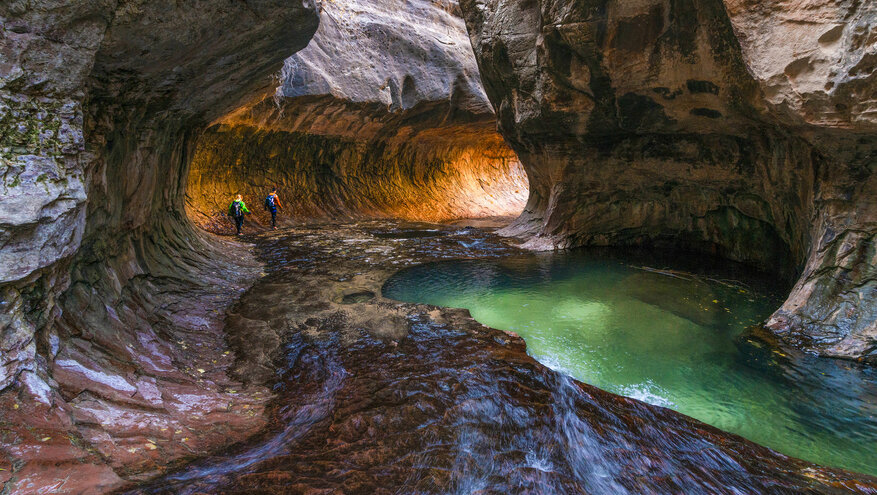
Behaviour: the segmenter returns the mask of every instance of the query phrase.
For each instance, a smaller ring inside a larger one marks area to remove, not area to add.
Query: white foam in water
[[[674,402],[656,392],[666,393],[662,389],[650,381],[638,384],[623,386],[614,391],[615,393],[657,406],[668,408],[672,408],[676,406]]]
[[[529,467],[535,469],[545,472],[551,472],[555,470],[553,464],[547,459],[545,455],[538,455],[533,451],[527,453],[526,458],[526,462]]]
[[[667,393],[650,380],[638,384],[623,386],[608,391],[644,402],[649,404],[667,408],[673,408],[677,405],[671,400],[666,397]],[[543,365],[554,371],[572,378],[576,373],[566,367],[558,360],[551,356],[539,355],[534,357]]]
[[[535,359],[541,364],[556,372],[572,377],[574,375],[573,371],[567,368],[558,360],[554,356],[540,355],[530,355]]]

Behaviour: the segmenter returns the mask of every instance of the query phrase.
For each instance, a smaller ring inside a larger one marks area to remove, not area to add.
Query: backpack
[[[237,201],[233,201],[231,205],[230,204],[229,213],[234,217],[238,217],[242,216],[241,202]]]
[[[268,209],[274,209],[275,207],[275,196],[270,194],[266,197],[265,202],[265,208]]]

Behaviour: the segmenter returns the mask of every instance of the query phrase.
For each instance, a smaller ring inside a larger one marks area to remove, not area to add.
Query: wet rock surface
[[[553,372],[528,357],[521,338],[477,324],[466,311],[395,302],[379,296],[383,280],[402,267],[434,260],[523,254],[519,248],[486,231],[459,227],[371,222],[362,224],[314,226],[254,238],[268,273],[232,308],[228,330],[238,358],[234,366],[240,378],[257,383],[273,383],[276,396],[266,411],[271,427],[262,435],[224,454],[199,461],[178,472],[139,487],[134,493],[454,493],[875,493],[877,479],[822,467],[789,458],[671,411],[607,393]],[[444,232],[442,236],[396,238],[374,234],[421,230]],[[371,299],[344,300],[357,294],[376,294]],[[252,352],[255,342],[263,343],[258,352]],[[248,335],[235,344],[235,335]]]
[[[450,40],[437,31],[415,42],[408,55],[434,54],[433,63],[453,78],[421,81],[397,70],[379,95],[314,91],[278,108],[264,98],[276,87],[272,75],[290,54],[304,47],[318,26],[317,4],[311,1],[248,0],[81,2],[17,1],[0,2],[0,171],[3,193],[0,223],[0,479],[6,492],[102,492],[156,475],[172,463],[201,456],[251,435],[264,425],[265,383],[273,382],[285,346],[297,334],[320,337],[319,328],[337,328],[341,346],[309,347],[318,361],[370,373],[366,362],[330,360],[332,353],[361,346],[365,357],[395,359],[388,349],[404,345],[405,335],[424,336],[424,352],[443,352],[427,335],[410,330],[415,323],[440,328],[378,297],[378,284],[392,264],[373,272],[342,262],[344,253],[312,254],[310,243],[294,253],[277,238],[278,256],[302,256],[290,273],[297,277],[330,261],[351,272],[290,298],[301,303],[288,327],[284,303],[252,291],[227,320],[228,337],[221,335],[223,313],[259,272],[241,245],[221,243],[193,229],[186,216],[187,175],[204,129],[241,108],[210,135],[219,150],[204,167],[207,176],[233,162],[277,166],[300,160],[319,165],[305,173],[246,180],[240,184],[259,190],[254,206],[259,207],[264,185],[275,182],[304,197],[299,214],[382,215],[441,218],[521,200],[520,174],[510,183],[477,180],[518,171],[519,164],[493,128],[494,118],[478,92],[472,61],[457,60],[462,30],[452,31],[455,49],[438,49]],[[616,179],[615,167],[581,185],[566,175],[564,154],[581,154],[548,134],[517,150],[534,157],[544,151],[553,157],[549,169],[531,168],[539,186],[525,220],[540,219],[543,211],[582,212],[582,216],[555,216],[544,232],[584,232],[589,215],[607,219],[607,232],[569,238],[571,244],[639,236],[638,224],[616,236],[613,221],[632,211],[632,218],[657,218],[680,205],[702,205],[675,216],[670,234],[697,232],[681,244],[708,241],[722,255],[769,265],[805,267],[805,274],[775,323],[776,330],[833,355],[850,357],[873,353],[874,301],[873,201],[873,139],[860,107],[853,108],[852,131],[763,126],[765,113],[748,95],[774,75],[727,86],[683,54],[684,76],[645,92],[653,101],[689,101],[664,117],[632,81],[618,99],[620,129],[688,129],[695,137],[673,142],[661,134],[620,140],[606,156],[640,156],[643,140],[668,144],[655,160],[672,166],[683,187],[654,172],[662,167],[623,168],[634,196],[645,183],[651,206],[592,211],[575,195]],[[711,28],[716,4],[697,2],[663,8],[675,27],[660,46],[698,46],[695,56],[729,53],[724,33],[707,48],[689,13]],[[410,249],[397,265],[438,256],[485,255],[474,243],[502,244],[472,235],[455,244],[453,235],[405,238],[396,241]],[[524,70],[539,66],[529,45],[534,11],[503,2]],[[661,16],[626,12],[619,32],[644,34],[618,37],[621,56],[646,45]],[[313,367],[316,378],[296,389],[302,404],[316,404],[337,386],[329,370]],[[447,2],[408,2],[439,25],[460,27],[455,5]],[[499,49],[487,79],[491,94],[517,80]],[[782,483],[836,483],[791,461],[785,475],[771,470]],[[562,93],[551,132],[584,125],[578,111],[564,115],[563,106],[582,102]],[[388,244],[371,244],[372,235],[361,232],[342,239],[359,239],[373,254],[349,246],[346,253],[374,264]],[[593,64],[601,117],[616,115],[599,64]],[[848,88],[870,88],[867,57],[850,64]],[[328,39],[321,48],[350,68],[359,54]],[[863,47],[861,32],[820,34],[821,42]],[[283,424],[307,425],[331,407],[294,408],[297,419]],[[560,61],[568,35],[561,22],[546,40]],[[688,179],[694,157],[734,168],[692,167],[697,176],[716,176],[716,185]],[[522,84],[513,102],[531,111],[540,108],[527,98],[534,88]],[[544,15],[577,16],[585,12],[554,2]],[[725,116],[744,124],[745,139],[726,135]],[[853,18],[868,19],[869,3],[843,4]],[[584,65],[572,65],[571,96],[580,90]],[[360,2],[361,12],[388,11],[388,2]],[[522,136],[543,124],[522,118],[515,125]],[[375,384],[404,378],[384,366]],[[480,203],[446,190],[487,192]],[[227,150],[254,136],[259,144],[235,154]],[[269,446],[281,448],[300,431],[296,426]],[[517,377],[536,388],[553,374]],[[411,31],[389,31],[386,40],[411,41]],[[438,196],[449,208],[430,207],[424,200]],[[769,165],[752,166],[751,156],[772,158]],[[503,130],[510,130],[508,109],[500,108]],[[740,60],[758,59],[757,50],[745,48]],[[221,198],[227,190],[215,185],[208,197]],[[506,352],[490,343],[482,356]],[[355,164],[340,171],[325,167],[334,163]],[[281,424],[281,405],[268,416]],[[326,58],[315,57],[311,67],[324,67]],[[444,460],[434,476],[448,476]],[[741,74],[732,56],[732,80]],[[476,324],[461,316],[460,329]],[[352,195],[359,186],[373,196]],[[251,153],[263,144],[269,155]],[[846,102],[829,98],[826,108]]]
[[[531,195],[524,214],[507,232],[530,239],[530,247],[542,249],[588,245],[647,245],[691,248],[754,264],[797,282],[786,302],[771,319],[771,328],[784,339],[824,355],[874,361],[877,348],[877,262],[874,239],[877,228],[877,175],[874,170],[877,142],[873,120],[875,73],[873,38],[875,13],[873,3],[824,1],[762,2],[704,0],[627,2],[607,0],[463,0],[461,4],[488,96],[496,109],[500,131],[520,157],[530,179]]]
[[[248,387],[228,375],[235,359],[222,333],[225,311],[258,275],[260,268],[245,245],[229,243],[224,248],[241,251],[235,265],[208,263],[184,271],[178,266],[151,266],[150,274],[136,273],[120,294],[114,297],[104,289],[77,282],[61,299],[65,310],[42,341],[38,365],[45,367],[46,375],[25,373],[0,395],[0,455],[4,490],[9,493],[100,493],[157,475],[174,463],[200,456],[250,436],[266,425],[262,413],[271,391],[259,386]],[[228,263],[228,254],[213,252],[218,259]]]

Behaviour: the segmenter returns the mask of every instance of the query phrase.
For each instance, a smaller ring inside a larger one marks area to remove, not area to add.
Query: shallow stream
[[[793,428],[789,450],[810,438],[821,460],[873,472],[874,416],[873,378],[838,361],[802,361],[735,338],[743,326],[764,316],[776,304],[765,284],[716,282],[682,273],[656,273],[645,268],[665,265],[640,258],[635,267],[609,253],[593,259],[570,255],[527,257],[507,241],[485,230],[413,226],[390,221],[359,224],[303,227],[260,236],[255,245],[267,272],[233,307],[225,331],[236,352],[241,375],[271,384],[274,397],[264,414],[266,426],[259,435],[133,488],[131,494],[275,494],[340,493],[369,495],[507,493],[569,494],[708,493],[712,494],[877,493],[877,478],[826,468],[780,454],[667,409],[611,394],[570,378],[579,375],[606,388],[680,409],[687,403],[745,424],[750,419]],[[377,296],[384,295],[472,308],[479,319],[496,327],[513,327],[528,338],[531,353],[565,373],[544,367],[527,355],[524,340],[474,321],[466,311],[393,301]],[[739,409],[736,388],[750,394],[751,411]],[[708,385],[724,392],[697,398]],[[721,271],[692,259],[714,277]],[[837,407],[836,418],[823,408]],[[772,406],[779,417],[764,413]],[[797,397],[799,408],[787,404]]]
[[[648,260],[582,252],[489,260],[449,261],[416,266],[398,273],[384,285],[383,296],[397,300],[468,309],[479,322],[494,328],[515,332],[526,340],[529,353],[544,364],[608,391],[667,407],[797,458],[877,475],[877,372],[853,363],[782,352],[746,334],[747,327],[761,323],[781,301],[772,282],[734,266],[713,266],[695,275],[696,260]]]

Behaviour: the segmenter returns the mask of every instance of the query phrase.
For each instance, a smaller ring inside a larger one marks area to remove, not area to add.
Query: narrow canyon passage
[[[266,225],[267,214],[260,205],[270,187],[276,186],[286,205],[283,223],[370,218],[391,218],[432,221],[487,217],[518,217],[528,199],[529,183],[520,160],[497,131],[494,111],[484,92],[462,18],[455,3],[418,1],[406,4],[401,10],[391,3],[371,2],[328,3],[321,8],[321,24],[310,44],[285,62],[280,86],[272,97],[236,109],[218,121],[197,140],[187,176],[186,211],[193,223],[216,233],[229,233],[229,224],[223,215],[234,195],[241,193],[255,214],[250,219],[257,225]]]
[[[261,206],[267,191],[276,186],[286,208],[280,224],[363,218],[397,218],[409,220],[444,221],[463,218],[516,217],[524,208],[529,190],[527,176],[516,156],[495,131],[489,114],[472,123],[460,122],[434,128],[429,118],[438,119],[438,109],[414,108],[411,117],[391,114],[379,110],[374,113],[389,122],[381,125],[371,122],[381,133],[398,135],[369,136],[360,122],[354,123],[354,131],[317,133],[223,124],[211,129],[199,139],[188,177],[187,211],[193,222],[214,233],[228,233],[232,230],[224,213],[235,194],[242,193],[247,204],[254,205],[251,221],[260,226],[270,225],[268,212]],[[303,102],[304,108],[286,108],[283,119],[293,119],[292,112],[301,112],[311,118],[333,105],[331,101],[313,105]],[[412,126],[409,120],[427,119]],[[292,101],[285,104],[291,107],[297,104]]]
[[[877,3],[848,0],[241,0],[75,2],[12,0],[0,4],[0,494],[75,493],[876,493],[874,419],[877,350]],[[670,281],[699,270],[658,273],[645,261],[630,262],[659,278],[636,278],[617,287],[606,258],[593,271],[551,267],[566,255],[534,253],[583,247],[643,251],[697,262],[703,254],[742,264],[771,278],[781,293],[742,307],[746,322],[729,321],[711,287],[681,288]],[[585,281],[522,296],[492,286],[490,295],[471,292],[490,283],[483,271],[437,271],[411,282],[416,298],[383,292],[386,282],[457,259],[505,270],[521,257],[539,277]],[[633,369],[627,360],[640,359],[689,396],[665,410],[654,391],[599,379]],[[229,204],[239,193],[251,210],[237,238]],[[274,186],[283,202],[275,232],[263,201]],[[494,296],[522,304],[501,306],[496,323],[480,314]],[[739,428],[757,416],[772,415],[762,431]],[[590,284],[599,286],[615,311],[603,311]],[[610,370],[599,376],[576,373],[602,363]],[[531,333],[514,334],[520,316]],[[732,412],[713,421],[717,404]]]

